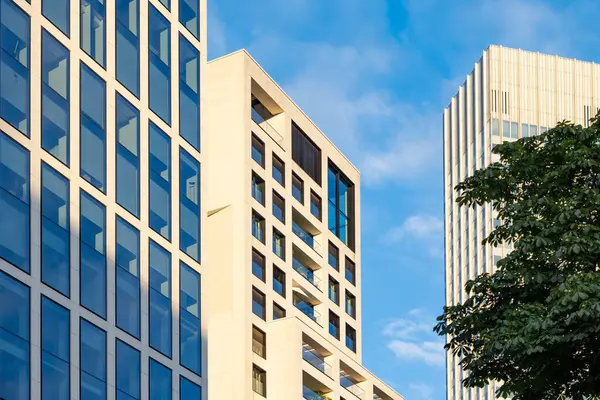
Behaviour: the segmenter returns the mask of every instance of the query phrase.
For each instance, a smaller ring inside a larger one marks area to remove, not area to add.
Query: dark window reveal
[[[292,158],[317,184],[321,185],[321,151],[307,135],[292,121]]]

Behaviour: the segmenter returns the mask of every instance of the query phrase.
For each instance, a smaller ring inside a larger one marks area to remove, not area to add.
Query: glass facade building
[[[194,400],[207,399],[205,322],[202,310],[203,283],[202,246],[203,209],[200,98],[202,69],[206,63],[205,0],[0,0],[0,400],[97,400],[110,399]]]

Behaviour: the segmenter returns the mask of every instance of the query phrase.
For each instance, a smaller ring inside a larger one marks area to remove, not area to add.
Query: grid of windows
[[[201,352],[200,221],[200,47],[200,0],[180,0],[175,13],[148,5],[148,33],[140,28],[140,11],[147,6],[138,0],[43,0],[23,6],[13,0],[0,0],[0,115],[3,125],[0,134],[0,222],[0,364],[11,368],[0,368],[0,398],[27,400],[39,392],[44,399],[94,398],[140,399],[144,383],[151,386],[150,400],[169,399],[180,390],[182,398],[201,399]],[[171,357],[178,351],[178,360],[150,361],[149,377],[141,374],[142,356],[150,346]],[[177,115],[171,109],[171,80],[179,70],[180,109]],[[140,66],[142,35],[148,35],[148,67]],[[172,173],[180,176],[178,199],[172,199]],[[180,233],[172,235],[172,215],[179,215]],[[36,353],[29,343],[32,333],[42,340]],[[30,63],[39,61],[39,76],[31,76]],[[174,117],[182,115],[176,132],[169,127]],[[172,285],[179,285],[178,303],[172,299]],[[153,244],[166,253],[167,262],[157,256]],[[148,68],[149,80],[142,83],[140,69]],[[181,150],[179,134],[193,146]],[[71,364],[81,369],[71,383]],[[154,113],[149,115],[138,108],[146,103]],[[79,361],[71,350],[72,345],[79,345]],[[141,322],[152,325],[144,337]],[[30,299],[30,285],[44,285],[31,291],[37,296]],[[84,309],[79,309],[68,300],[71,296]],[[27,285],[17,280],[29,273]],[[37,37],[38,46],[31,47],[31,38]],[[87,55],[74,57],[80,47]],[[78,24],[70,18],[78,13]],[[171,387],[179,380],[179,390]],[[69,39],[76,28],[80,33]]]

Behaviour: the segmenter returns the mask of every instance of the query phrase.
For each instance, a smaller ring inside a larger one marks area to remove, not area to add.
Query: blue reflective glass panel
[[[70,293],[70,251],[69,218],[69,180],[45,163],[42,163],[42,234],[41,239],[42,243],[41,254],[42,282],[68,297]]]
[[[117,159],[116,171],[117,203],[139,218],[140,188],[139,151],[139,111],[121,96],[117,93],[116,104],[116,125],[117,143],[116,147]]]
[[[168,124],[171,122],[170,79],[170,24],[168,20],[162,16],[160,12],[150,5],[148,10],[149,14],[149,94],[149,105],[151,110]]]
[[[81,241],[80,250],[80,281],[81,305],[87,308],[101,317],[106,319],[106,274],[105,241],[106,224],[105,207],[82,190],[81,195],[80,236]]]
[[[200,166],[199,162],[182,149],[180,149],[180,245],[180,249],[198,262],[200,259]]]
[[[105,30],[106,20],[104,0],[81,0],[80,21],[80,37],[81,49],[83,50],[99,64],[104,67],[105,65],[105,43],[106,39]]]
[[[18,400],[29,400],[30,391],[30,288],[0,270],[0,302],[3,310],[0,315],[0,392],[4,398]]]
[[[196,38],[199,38],[199,0],[179,0],[179,17],[180,23],[184,25]]]
[[[200,96],[199,92],[200,88],[200,56],[199,51],[182,36],[180,34],[179,45],[179,69],[180,91],[180,108],[179,112],[180,122],[180,135],[195,148],[199,150],[200,142]]]
[[[80,323],[80,400],[106,400],[106,372],[107,368],[106,364],[107,360],[106,349],[106,332],[85,320],[81,318]]]
[[[150,122],[149,127],[149,147],[150,151],[149,164],[149,211],[150,227],[168,240],[170,240],[171,231],[170,227],[171,223],[171,189],[170,185],[171,179],[171,146],[169,137],[154,124]]]
[[[150,359],[149,364],[149,375],[150,373],[149,382],[150,380],[149,400],[172,400],[172,374],[171,370],[153,359]]]
[[[150,239],[149,270],[149,302],[150,346],[169,357],[172,355],[172,331],[171,288],[171,256],[168,252],[151,240]]]
[[[132,347],[117,339],[116,344],[116,380],[117,400],[140,400],[140,382],[141,378],[140,357],[140,352]]]
[[[0,117],[24,134],[29,137],[30,93],[29,49],[30,45],[30,19],[12,0],[0,0],[0,42],[1,46],[0,55]]]
[[[180,398],[187,400],[201,400],[201,387],[197,385],[185,378],[181,376],[180,379]]]
[[[29,153],[8,136],[0,131],[0,222],[0,257],[26,272],[30,271],[30,223],[29,188],[30,176]]]
[[[180,364],[200,376],[201,370],[201,339],[200,316],[200,302],[201,280],[200,275],[195,271],[185,264],[181,262],[180,267]]]
[[[88,67],[82,64],[81,69],[81,125],[80,138],[81,176],[100,190],[105,192],[106,170],[106,83]]]
[[[140,302],[139,257],[139,231],[119,217],[117,217],[116,228],[116,297],[116,326],[138,339],[140,336]]]
[[[70,130],[69,123],[69,51],[50,35],[47,31],[43,30],[42,37],[42,148],[51,154],[64,164],[69,166],[69,134]]]
[[[140,83],[139,70],[139,6],[138,0],[116,0],[116,72],[117,80],[122,84],[137,97],[139,97],[139,87]]]
[[[46,297],[42,296],[41,312],[42,320],[42,327],[41,331],[42,337],[42,395],[43,399],[69,400],[70,395],[70,311]]]
[[[69,36],[70,30],[70,0],[42,0],[42,11],[43,15],[66,35]]]

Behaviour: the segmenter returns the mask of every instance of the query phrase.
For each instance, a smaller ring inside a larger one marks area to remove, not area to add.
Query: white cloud
[[[440,258],[443,254],[443,221],[437,217],[430,215],[414,215],[407,218],[402,224],[387,231],[384,237],[384,241],[388,243],[406,243],[411,245],[420,244],[426,248],[431,257]]]
[[[445,351],[443,348],[443,341],[439,340],[437,336],[433,331],[434,322],[432,318],[427,317],[421,308],[409,311],[409,317],[396,319],[388,322],[382,331],[382,335],[390,339],[386,346],[396,355],[398,359],[405,361],[421,362],[434,367],[443,367],[445,363]]]
[[[433,395],[435,391],[434,386],[422,383],[409,383],[409,390],[414,394],[414,398],[420,400],[433,400]]]

